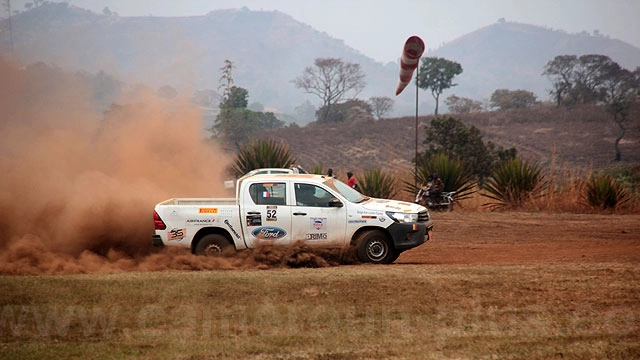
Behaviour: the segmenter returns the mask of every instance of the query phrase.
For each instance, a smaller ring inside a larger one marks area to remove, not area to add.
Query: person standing
[[[347,184],[352,188],[356,190],[358,190],[358,186],[357,181],[352,172],[347,172],[348,179]]]
[[[329,168],[327,172],[327,176],[331,178],[336,178],[336,177],[333,172],[333,169],[331,168]]]

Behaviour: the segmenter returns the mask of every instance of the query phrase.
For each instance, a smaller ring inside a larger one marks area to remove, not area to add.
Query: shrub
[[[444,185],[444,191],[456,191],[454,198],[460,200],[470,197],[475,191],[475,179],[472,173],[458,157],[451,157],[444,153],[440,153],[431,156],[425,161],[418,162],[417,174],[418,186],[425,184],[429,181],[429,177],[435,173],[439,175]],[[418,190],[415,184],[409,181],[404,181],[405,191],[415,194]]]
[[[237,177],[239,177],[251,170],[259,168],[268,168],[272,167],[279,168],[289,168],[295,161],[288,147],[285,143],[272,140],[261,140],[242,146],[231,168],[231,172]]]
[[[605,209],[609,208],[614,209],[630,200],[630,197],[620,182],[616,181],[609,175],[593,175],[586,183],[584,195],[588,204],[595,208]]]
[[[525,202],[531,198],[539,196],[546,187],[546,183],[540,169],[539,165],[535,163],[532,164],[518,157],[505,161],[491,172],[491,176],[483,188],[484,192],[481,195],[495,201],[483,205],[493,208],[498,208],[502,207],[515,208],[521,207]]]
[[[365,195],[377,198],[386,198],[384,199],[392,198],[397,194],[396,181],[395,177],[378,169],[374,169],[372,170],[368,170],[361,176],[356,176],[360,188],[359,191]]]

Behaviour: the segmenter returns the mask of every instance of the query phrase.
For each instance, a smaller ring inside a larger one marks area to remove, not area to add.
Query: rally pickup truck
[[[155,234],[151,237],[154,246],[179,246],[189,248],[193,254],[217,255],[267,244],[287,246],[300,243],[311,246],[343,248],[354,246],[360,262],[381,263],[392,263],[404,251],[420,245],[431,238],[433,225],[427,208],[416,204],[401,201],[371,198],[363,195],[339,180],[322,175],[296,174],[267,174],[241,177],[236,183],[236,198],[174,198],[156,204],[154,214]]]

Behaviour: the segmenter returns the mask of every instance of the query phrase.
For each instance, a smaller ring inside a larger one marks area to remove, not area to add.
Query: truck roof
[[[309,174],[260,174],[256,175],[244,176],[238,180],[240,181],[245,180],[250,178],[253,179],[263,179],[261,180],[270,179],[305,179],[307,180],[312,179],[320,181],[329,178],[325,175]]]

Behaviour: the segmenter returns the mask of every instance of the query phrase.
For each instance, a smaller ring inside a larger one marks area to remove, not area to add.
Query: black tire
[[[201,238],[196,247],[194,251],[196,255],[213,256],[220,256],[232,254],[235,250],[228,240],[223,235],[215,234],[209,234]]]
[[[362,263],[388,264],[394,261],[397,257],[395,254],[395,250],[388,237],[384,232],[376,230],[370,230],[372,231],[367,231],[361,234],[357,242],[357,252],[358,258]]]

